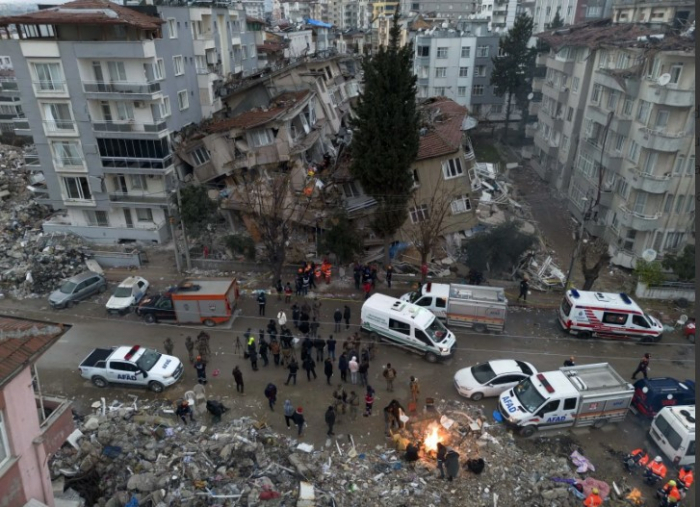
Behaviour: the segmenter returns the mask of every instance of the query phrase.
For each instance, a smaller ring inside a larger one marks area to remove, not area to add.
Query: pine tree
[[[506,109],[504,126],[503,141],[507,139],[513,100],[516,100],[521,107],[527,103],[527,96],[531,90],[531,82],[535,64],[536,49],[528,46],[533,30],[533,20],[525,14],[521,14],[516,18],[512,27],[499,43],[499,54],[504,55],[492,58],[494,66],[489,83],[494,87],[494,94],[500,97],[506,97]],[[521,114],[527,114],[527,107]]]
[[[560,28],[564,26],[564,21],[562,17],[560,15],[560,8],[557,8],[555,15],[550,24],[550,29],[555,29]]]
[[[358,180],[365,192],[373,197],[378,203],[372,224],[373,231],[384,239],[385,263],[389,264],[389,246],[392,236],[403,224],[407,217],[407,206],[412,193],[413,181],[410,167],[417,155],[419,146],[419,117],[416,101],[416,78],[412,71],[413,47],[411,43],[399,48],[400,32],[397,13],[394,18],[388,47],[382,47],[376,55],[364,59],[362,66],[364,73],[364,89],[355,108],[356,117],[351,123],[354,130],[351,148],[352,161],[350,169],[352,176]]]

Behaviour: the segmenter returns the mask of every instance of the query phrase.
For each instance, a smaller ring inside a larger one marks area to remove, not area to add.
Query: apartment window
[[[633,140],[632,139],[628,152],[628,159],[635,164],[637,163],[639,156],[640,150],[640,146]]]
[[[640,100],[637,113],[636,120],[642,123],[646,124],[649,116],[651,105],[648,101]]]
[[[690,175],[694,174],[695,168],[695,155],[694,155],[689,158],[685,173],[686,175]]]
[[[478,46],[477,49],[476,57],[483,58],[488,57],[489,55],[489,46]]]
[[[156,63],[153,66],[153,71],[155,80],[161,80],[165,79],[165,71],[164,60],[162,59],[157,59]]]
[[[616,109],[619,97],[619,96],[618,92],[614,90],[610,90],[609,94],[608,95],[607,108],[614,111]]]
[[[662,109],[657,111],[655,126],[656,129],[663,129],[667,128],[670,111],[666,109]]]
[[[650,151],[651,152],[646,152],[646,156],[644,165],[643,169],[643,173],[648,174],[653,174],[658,161],[658,152]]]
[[[570,122],[571,122],[573,117],[574,109],[573,107],[568,107],[567,116],[567,121]]]
[[[83,161],[79,143],[76,141],[57,141],[51,143],[55,163],[57,167],[68,167],[83,166]]]
[[[41,107],[47,131],[54,132],[62,130],[67,131],[74,131],[75,127],[69,105],[65,103],[42,103]]]
[[[503,106],[500,104],[495,104],[490,106],[490,113],[495,114],[502,114],[503,112]]]
[[[633,100],[629,98],[625,98],[623,106],[622,113],[623,115],[628,117],[632,115],[633,111]]]
[[[446,47],[438,47],[437,50],[437,58],[440,59],[446,59],[448,56],[448,48]]]
[[[630,191],[629,185],[625,178],[620,178],[622,179],[618,180],[617,187],[617,192],[623,199],[627,199],[629,195],[629,191]]]
[[[462,195],[457,199],[451,202],[451,210],[453,215],[464,213],[470,211],[472,208],[470,200],[466,195]]]
[[[174,74],[177,76],[185,74],[184,73],[184,67],[183,58],[180,54],[179,56],[174,56],[173,59]]]
[[[602,7],[589,6],[591,7],[587,7],[586,14],[586,18],[596,18],[601,16],[602,14]]]
[[[247,46],[243,45],[241,48],[242,52],[241,54],[242,60],[246,60],[248,57],[248,50]]]
[[[570,146],[570,137],[566,135],[563,136],[562,145],[562,151],[566,153],[569,150]]]
[[[695,199],[694,201],[693,196],[688,196],[687,204],[686,209],[686,213],[690,213],[694,211],[694,205]]]
[[[586,202],[586,197],[585,193],[578,182],[576,181],[571,187],[570,195],[570,199],[575,206],[580,210],[583,210]]]
[[[60,63],[32,63],[36,81],[36,85],[35,89],[39,92],[55,92],[64,91],[65,83],[63,74]]]
[[[118,118],[121,121],[134,121],[134,112],[133,103],[129,102],[118,101],[116,102]]]
[[[111,82],[127,82],[127,77],[124,62],[120,61],[108,61],[107,64],[109,76]]]
[[[208,150],[204,147],[200,147],[190,152],[193,159],[198,166],[201,165],[210,160],[210,154]]]
[[[272,135],[268,129],[260,129],[250,132],[251,139],[253,147],[257,147],[269,145],[273,143],[274,139]]]
[[[462,47],[461,50],[461,58],[470,58],[470,47]]]
[[[434,96],[445,96],[445,87],[435,87],[434,90],[435,91]]]
[[[484,85],[475,85],[473,86],[472,95],[475,96],[482,96],[484,92]]]
[[[616,67],[619,69],[625,69],[629,67],[630,58],[630,54],[626,52],[619,52]]]
[[[167,97],[163,97],[163,99],[160,105],[161,117],[164,118],[169,117],[171,114],[171,109],[170,98],[166,96]]]
[[[450,179],[458,177],[463,175],[463,171],[460,158],[448,159],[450,160],[443,161],[442,165],[443,173],[445,180]]]
[[[467,87],[465,86],[460,86],[457,88],[458,92],[458,96],[461,97],[465,97],[467,92]]]
[[[188,95],[187,90],[182,90],[178,92],[178,102],[179,110],[184,110],[189,108],[189,99]]]
[[[468,77],[468,73],[469,67],[460,67],[459,70],[459,77]]]
[[[681,232],[669,232],[666,239],[665,248],[672,250],[678,248],[680,244],[682,244],[685,234]]]
[[[633,229],[629,229],[631,230],[628,230],[625,238],[623,244],[623,249],[627,251],[631,251],[634,249],[634,245],[636,238],[637,231]]]
[[[581,174],[590,179],[595,177],[595,164],[589,155],[585,154],[580,154],[579,157],[578,169]]]
[[[62,178],[67,198],[73,200],[92,200],[92,196],[87,177],[64,177]]]
[[[679,83],[683,68],[683,63],[676,63],[671,66],[670,71],[671,81],[669,82],[673,84],[677,84]]]
[[[573,93],[578,93],[580,84],[580,78],[576,77],[573,78],[572,89]]]
[[[429,57],[430,55],[430,46],[417,46],[417,56],[420,57]]]
[[[625,140],[625,136],[621,135],[622,134],[617,134],[615,138],[614,145],[614,151],[620,153],[623,151],[624,144]]]
[[[169,36],[172,39],[177,38],[178,34],[176,19],[172,18],[168,18],[167,23],[168,24]]]
[[[680,214],[683,208],[684,201],[685,197],[684,195],[678,195],[676,199],[675,212],[676,214]]]
[[[599,84],[594,84],[593,90],[592,91],[591,102],[596,104],[600,102],[600,99],[602,90],[602,86]]]
[[[635,201],[633,209],[634,212],[641,215],[644,214],[644,209],[645,211],[648,195],[648,194],[644,192],[640,192],[636,194]]]
[[[486,66],[480,65],[479,65],[475,67],[475,71],[474,76],[477,77],[485,77],[486,75]]]
[[[435,77],[438,78],[442,78],[446,77],[446,72],[447,68],[445,67],[436,67],[435,70]]]
[[[423,222],[429,219],[429,210],[427,204],[422,204],[422,205],[414,207],[409,210],[411,220],[414,225],[418,223]]]
[[[53,25],[29,25],[21,24],[20,26],[22,31],[28,39],[35,38],[55,38],[55,33]]]
[[[4,421],[4,413],[0,410],[0,469],[11,457],[11,451],[9,445],[9,441]]]
[[[147,190],[147,180],[145,175],[138,174],[136,175],[130,175],[130,180],[132,190]]]
[[[668,193],[665,197],[664,205],[663,209],[664,213],[670,213],[672,209],[673,201],[674,200],[673,195],[669,194]]]
[[[136,211],[137,221],[140,222],[153,222],[153,215],[152,210],[147,208],[139,209],[137,207]]]
[[[343,191],[347,199],[348,198],[359,197],[361,194],[355,185],[355,183],[351,181],[343,184]],[[414,171],[414,180],[415,178],[415,169]]]
[[[88,226],[107,227],[109,226],[109,221],[107,212],[105,211],[83,210],[83,214]]]

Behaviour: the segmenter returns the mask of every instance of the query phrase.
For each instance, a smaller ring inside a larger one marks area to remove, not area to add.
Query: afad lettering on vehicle
[[[171,359],[167,359],[163,365],[162,368],[165,370],[172,361]]]
[[[546,421],[546,423],[554,423],[565,422],[567,418],[566,414],[561,416],[553,416],[549,417]]]
[[[517,409],[513,401],[510,397],[504,397],[503,400],[505,406],[509,413],[514,413],[518,410]]]
[[[117,377],[118,380],[127,380],[136,381],[137,379],[138,378],[134,375],[124,374],[119,374]]]

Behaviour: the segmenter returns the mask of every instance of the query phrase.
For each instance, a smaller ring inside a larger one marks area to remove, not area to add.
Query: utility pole
[[[175,225],[175,218],[169,215],[168,220],[170,227],[171,234],[173,241],[175,252],[175,257],[177,269],[178,273],[182,274],[182,270],[180,254],[177,243],[177,236],[176,238],[174,223]]]
[[[581,244],[583,240],[583,236],[585,224],[586,221],[589,217],[592,207],[593,206],[588,206],[588,210],[584,210],[584,212],[582,216],[580,228],[579,227],[577,242],[571,257],[570,263],[565,283],[565,291],[568,290],[570,281],[573,271],[576,257],[580,249]],[[583,199],[587,202],[591,200],[587,197]]]
[[[180,213],[180,224],[182,229],[185,252],[186,266],[188,270],[192,269],[189,247],[186,230],[184,222],[182,218],[182,213]],[[182,208],[180,187],[178,183],[176,191],[177,195],[178,209],[181,210]]]

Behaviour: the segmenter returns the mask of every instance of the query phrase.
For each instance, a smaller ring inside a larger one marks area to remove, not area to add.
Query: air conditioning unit
[[[134,107],[137,108],[143,108],[145,107],[145,103],[142,101],[135,101],[134,103]]]

